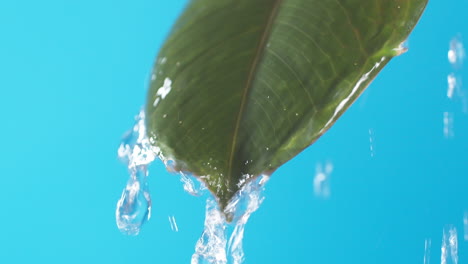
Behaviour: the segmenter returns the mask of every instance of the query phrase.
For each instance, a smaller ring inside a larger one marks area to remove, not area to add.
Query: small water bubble
[[[164,56],[161,60],[160,64],[165,64],[167,62],[167,58],[165,57]]]
[[[164,113],[163,118],[166,118],[167,116],[167,114],[165,114]]]
[[[182,124],[184,122],[180,121],[179,120],[179,124]]]
[[[153,73],[151,76],[151,80],[153,81],[156,80],[156,74]]]
[[[269,147],[264,148],[268,151],[269,151]]]
[[[299,116],[299,113],[295,113],[296,116]]]

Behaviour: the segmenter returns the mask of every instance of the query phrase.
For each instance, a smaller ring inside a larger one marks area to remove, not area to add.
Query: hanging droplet
[[[146,169],[139,165],[139,168],[135,169],[124,190],[120,199],[117,204],[116,215],[116,220],[118,228],[124,233],[131,235],[138,235],[142,225],[151,217],[151,200],[146,179]]]

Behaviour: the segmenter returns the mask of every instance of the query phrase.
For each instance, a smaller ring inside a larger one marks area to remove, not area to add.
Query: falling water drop
[[[327,198],[329,198],[330,194],[330,176],[333,170],[333,165],[331,162],[327,162],[327,163],[323,165],[319,162],[316,166],[316,172],[313,181],[313,187],[315,196],[326,199]]]
[[[130,176],[126,186],[123,191],[121,197],[117,203],[116,214],[116,222],[119,229],[124,233],[131,235],[137,235],[145,221],[149,219],[151,215],[151,200],[147,180],[148,173],[147,166],[157,157],[159,150],[152,146],[146,135],[145,118],[144,110],[136,117],[136,122],[132,130],[125,135],[118,150],[118,155],[120,160],[127,165]]]
[[[447,53],[448,60],[452,65],[455,68],[460,67],[462,64],[466,54],[465,55],[465,50],[462,42],[459,36],[456,37],[452,38],[451,42],[450,40],[448,55]]]

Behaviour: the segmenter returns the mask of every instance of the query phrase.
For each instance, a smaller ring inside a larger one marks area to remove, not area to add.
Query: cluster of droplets
[[[118,157],[128,168],[130,176],[120,198],[117,203],[116,214],[116,220],[118,228],[123,232],[130,235],[137,235],[143,223],[149,219],[151,215],[151,200],[147,180],[148,173],[147,166],[157,157],[159,150],[151,144],[146,134],[145,115],[143,109],[136,118],[136,122],[132,129],[125,135],[118,150]]]
[[[466,54],[463,44],[460,37],[456,36],[450,41],[449,48],[447,55],[448,61],[452,68],[452,72],[447,75],[447,90],[446,95],[449,100],[454,102],[458,101],[461,102],[462,110],[463,113],[468,113],[468,95],[466,91],[462,88],[462,78],[460,74]],[[454,111],[444,111],[443,116],[443,131],[445,138],[454,138]]]
[[[243,246],[242,244],[245,226],[251,214],[256,211],[264,200],[263,193],[264,185],[270,176],[263,175],[245,184],[235,197],[229,203],[224,211],[224,215],[218,208],[217,202],[211,197],[207,199],[206,208],[205,225],[203,233],[196,245],[195,252],[192,257],[191,264],[239,264],[243,262],[244,258]],[[228,223],[224,216],[228,216],[232,222]]]

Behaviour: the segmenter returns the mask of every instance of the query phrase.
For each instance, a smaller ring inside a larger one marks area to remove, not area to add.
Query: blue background
[[[149,179],[153,200],[153,217],[136,238],[121,234],[115,224],[115,206],[127,179],[126,167],[118,162],[116,153],[121,137],[133,124],[134,117],[144,103],[149,75],[156,54],[185,3],[181,0],[161,1],[114,1],[4,0],[0,2],[0,118],[1,122],[0,187],[0,263],[188,263],[203,228],[204,200],[184,193],[178,177],[167,173],[159,161],[152,165]],[[448,44],[454,36],[468,36],[467,2],[460,0],[432,0],[409,40],[409,52],[393,60],[335,126],[315,144],[278,170],[267,184],[264,204],[252,216],[246,228],[244,244],[247,264],[278,263],[373,263],[423,263],[425,239],[432,239],[430,263],[439,263],[443,228],[452,225],[458,230],[460,264],[468,261],[468,243],[463,240],[463,216],[468,207],[468,114],[463,111],[463,97],[447,98],[447,75],[453,71],[461,79],[468,79],[467,67],[452,68],[447,59]],[[317,164],[332,163],[334,168],[330,178],[330,196],[326,199],[315,196],[312,184]],[[453,137],[443,137],[443,112],[453,113]],[[180,232],[171,231],[168,216],[175,216]],[[370,152],[370,130],[373,143]]]

